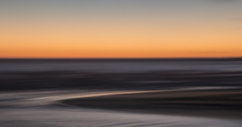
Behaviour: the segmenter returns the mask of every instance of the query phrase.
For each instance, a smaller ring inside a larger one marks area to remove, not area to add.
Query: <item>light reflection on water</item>
[[[71,98],[100,96],[107,95],[127,93],[154,92],[154,91],[90,91],[60,91],[55,91],[29,92],[8,93],[4,93],[0,94],[1,99],[0,104],[3,108],[0,108],[1,115],[0,118],[0,123],[1,127],[11,127],[15,126],[24,127],[195,127],[240,127],[242,121],[236,120],[225,120],[213,119],[194,117],[176,116],[162,115],[148,114],[130,113],[125,112],[111,111],[95,109],[89,109],[73,107],[69,106],[65,107],[53,105],[52,104],[59,100]]]

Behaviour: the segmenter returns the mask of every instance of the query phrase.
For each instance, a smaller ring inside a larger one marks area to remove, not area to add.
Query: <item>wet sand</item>
[[[231,59],[194,59],[189,60],[176,59],[172,60],[168,59],[140,60],[36,60],[31,59],[27,60],[0,60],[0,127],[7,127],[85,127],[187,127],[240,127],[242,124],[241,106],[242,70],[242,63],[241,59],[237,60]]]
[[[112,110],[132,112],[158,114],[164,114],[175,115],[190,116],[209,117],[213,118],[236,119],[242,119],[242,89],[201,89],[197,89],[165,90],[143,93],[122,94],[116,95],[110,95],[94,97],[83,98],[79,98],[63,100],[61,102],[65,104],[70,105],[88,108],[92,108]]]
[[[61,105],[63,104],[58,103],[63,100],[77,98],[81,98],[85,99],[89,98],[93,98],[117,96],[124,96],[120,94],[133,94],[137,95],[145,92],[147,95],[155,91],[110,91],[66,90],[49,90],[47,91],[30,91],[8,92],[0,93],[0,98],[2,98],[0,102],[0,106],[3,106],[0,109],[1,114],[0,119],[0,123],[1,127],[195,127],[240,127],[242,123],[242,119],[228,119],[206,118],[190,116],[185,116],[161,114],[133,112],[129,112],[121,110],[109,110],[101,108],[85,108],[77,106]],[[114,105],[111,102],[110,105]]]

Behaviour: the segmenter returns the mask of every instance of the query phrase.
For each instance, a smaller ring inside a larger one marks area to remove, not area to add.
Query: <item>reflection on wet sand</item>
[[[0,59],[0,127],[67,127],[195,127],[240,127],[242,123],[242,112],[241,108],[242,96],[242,59],[91,59],[58,59],[54,60],[46,59]]]
[[[134,126],[145,127],[178,127],[176,126],[182,127],[193,126],[202,127],[206,126],[219,127],[239,127],[242,122],[240,119],[223,119],[200,117],[188,116],[184,115],[176,116],[172,115],[156,114],[137,112],[130,112],[119,110],[103,110],[102,105],[98,104],[99,108],[87,108],[87,106],[83,106],[86,108],[75,106],[61,105],[60,101],[73,98],[80,98],[84,99],[107,98],[112,98],[117,99],[121,97],[127,97],[131,95],[135,95],[137,97],[141,95],[146,95],[144,96],[149,98],[149,94],[153,95],[170,92],[178,92],[189,91],[189,89],[180,89],[182,90],[138,91],[84,91],[74,90],[66,91],[62,90],[34,92],[21,92],[13,93],[9,92],[1,93],[0,97],[5,99],[0,101],[1,110],[1,115],[0,119],[1,127],[13,127],[11,126],[30,127],[34,126],[37,127],[83,127],[130,127]],[[108,107],[117,106],[110,100],[106,101],[101,99],[103,105],[108,103]],[[126,104],[132,104],[128,100]],[[90,101],[87,103],[92,104],[92,102]],[[78,101],[82,103],[82,100]]]
[[[101,96],[85,98],[70,99],[62,100],[63,103],[66,104],[83,107],[109,109],[123,111],[130,111],[135,112],[167,114],[180,115],[197,116],[210,117],[236,119],[240,119],[241,121],[242,115],[242,88],[224,88],[218,87],[217,89],[215,88],[208,89],[208,88],[203,89],[201,88],[187,88],[189,89],[184,88],[180,89],[166,90],[143,92],[131,93],[115,94],[107,96]]]

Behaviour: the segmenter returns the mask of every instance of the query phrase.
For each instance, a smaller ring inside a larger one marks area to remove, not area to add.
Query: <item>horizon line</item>
[[[90,59],[88,60],[95,59],[93,60],[98,59],[242,59],[242,55],[241,57],[95,57],[97,58],[93,57],[75,57],[71,58],[67,57],[0,57],[1,60],[6,59],[10,59],[8,60],[13,59],[41,59],[39,60],[44,59],[49,60],[54,59],[52,60],[58,59],[56,60],[61,59]]]

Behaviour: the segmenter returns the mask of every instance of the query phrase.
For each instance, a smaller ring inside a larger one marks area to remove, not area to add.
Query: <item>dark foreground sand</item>
[[[175,115],[184,115],[191,116],[210,117],[231,119],[242,119],[242,89],[232,89],[200,90],[185,90],[177,91],[171,90],[155,92],[128,94],[114,95],[104,96],[85,98],[62,100],[61,102],[68,105],[77,106],[88,108],[98,108],[111,110],[126,111],[145,113],[153,113]]]

